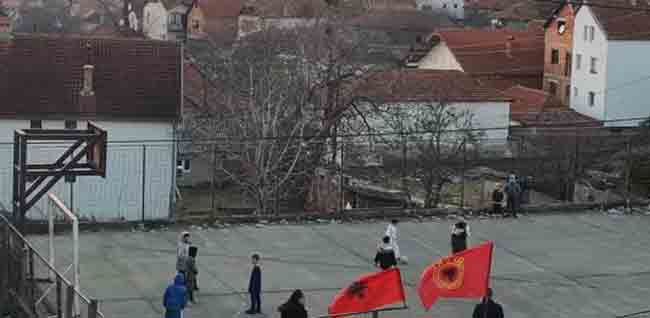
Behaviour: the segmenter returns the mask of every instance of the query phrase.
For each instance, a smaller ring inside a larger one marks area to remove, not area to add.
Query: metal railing
[[[38,318],[42,317],[73,318],[104,318],[103,314],[99,310],[97,300],[89,298],[76,289],[73,284],[51,265],[4,216],[0,214],[0,316],[8,314],[11,318]],[[75,298],[79,298],[79,309],[75,309],[74,302]]]

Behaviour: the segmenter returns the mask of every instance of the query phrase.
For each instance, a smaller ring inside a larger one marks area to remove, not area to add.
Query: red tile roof
[[[432,35],[434,42],[436,37],[448,46],[465,72],[475,75],[484,74],[530,74],[543,73],[544,63],[544,32],[501,30],[456,29],[452,30],[445,30],[437,32]],[[508,49],[508,41],[511,49]]]
[[[503,94],[512,100],[510,110],[511,120],[519,122],[522,126],[549,125],[575,125],[583,127],[602,126],[600,122],[590,117],[579,113],[565,106],[554,106],[560,104],[544,91],[521,86],[518,85],[505,90]]]
[[[6,43],[5,55],[1,55],[2,71],[0,75],[0,98],[3,102],[3,106],[0,110],[0,116],[9,117],[54,117],[73,116],[99,118],[139,118],[173,120],[180,116],[181,104],[181,50],[179,44],[168,42],[100,37],[63,36],[57,35],[33,35],[17,34]],[[81,110],[79,95],[82,85],[82,68],[90,56],[90,64],[95,65],[94,74],[94,89],[96,100],[96,111],[87,113]],[[86,47],[88,42],[91,46],[90,53]]]
[[[644,0],[639,0],[637,6],[632,5],[630,0],[591,0],[579,9],[588,8],[593,12],[596,19],[602,27],[609,40],[650,40],[650,9],[645,7]]]
[[[355,89],[356,95],[370,98],[379,103],[420,102],[474,102],[509,101],[499,92],[462,72],[450,70],[437,70],[405,69],[373,73],[365,80],[359,83]]]

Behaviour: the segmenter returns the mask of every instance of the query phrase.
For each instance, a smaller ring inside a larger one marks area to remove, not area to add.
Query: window
[[[549,82],[549,94],[552,96],[556,96],[557,94],[558,88],[558,84],[555,82]]]
[[[557,49],[552,49],[551,52],[551,64],[559,64],[559,50]]]
[[[30,129],[42,129],[42,121],[40,120],[30,120]]]
[[[588,97],[588,105],[592,107],[595,105],[595,93],[593,92],[589,92]]]
[[[570,85],[566,85],[565,90],[565,104],[569,104],[570,99],[571,95],[571,87]]]
[[[454,4],[453,6],[454,8],[458,8],[458,4]]]
[[[198,31],[200,26],[200,23],[198,19],[193,19],[192,24],[192,26],[193,30]]]
[[[574,87],[573,91],[574,89],[574,97],[578,97],[579,91],[578,93],[578,88],[576,87]]]
[[[77,129],[77,122],[74,120],[66,120],[65,123],[65,129]]]
[[[590,26],[589,29],[589,41],[592,42],[594,41],[595,33],[595,28],[594,26]]]
[[[557,25],[557,31],[561,36],[566,30],[566,21],[562,20],[558,20]]]
[[[181,160],[177,160],[177,170],[182,173],[187,173],[191,171],[191,167],[190,160],[188,159],[183,159]]]
[[[597,65],[598,59],[594,57],[591,57],[590,66],[590,73],[595,74],[597,74]]]
[[[589,27],[590,26],[584,26],[584,30],[583,37],[585,42],[588,41]]]
[[[447,3],[443,4],[442,8],[443,6],[443,8],[447,8],[447,4],[445,4]]]
[[[564,74],[565,76],[569,76],[571,73],[571,53],[569,52],[568,51],[565,55]]]
[[[580,70],[581,66],[581,62],[582,56],[581,54],[576,54],[576,58],[575,62],[576,66],[576,70]]]

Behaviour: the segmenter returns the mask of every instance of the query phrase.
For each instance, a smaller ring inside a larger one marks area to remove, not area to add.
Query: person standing
[[[469,226],[465,221],[461,221],[451,226],[451,243],[452,253],[455,254],[464,251],[467,247],[467,239],[469,236]]]
[[[380,245],[379,245],[377,253],[374,260],[375,265],[381,268],[382,270],[386,270],[394,266],[397,266],[397,260],[393,248],[391,244],[391,240],[389,236],[384,236]]]
[[[246,311],[246,314],[252,315],[261,313],[261,282],[262,276],[261,269],[259,265],[260,255],[255,253],[251,257],[253,268],[250,275],[249,286],[248,290],[250,295],[251,301],[251,305],[250,309]]]
[[[165,318],[182,318],[182,313],[186,306],[187,302],[187,290],[185,286],[184,275],[181,273],[177,273],[172,284],[167,287],[164,294],[163,301],[163,305],[165,308]]]
[[[189,256],[189,249],[191,245],[190,240],[190,233],[184,230],[179,237],[179,241],[177,247],[177,257],[176,270],[181,273],[185,274]]]
[[[304,295],[302,291],[298,289],[293,292],[289,300],[278,308],[278,310],[281,314],[281,318],[308,318],[308,314],[305,308],[305,299]]]
[[[511,213],[513,217],[517,218],[517,211],[518,207],[519,197],[521,193],[521,189],[515,175],[510,175],[507,183],[505,187],[505,192],[507,196],[507,210]]]
[[[495,189],[492,194],[492,204],[493,202],[492,213],[495,214],[501,214],[503,211],[503,206],[504,194],[502,189],[502,185],[498,182]]]
[[[187,291],[189,300],[195,304],[194,291],[198,290],[197,284],[197,280],[198,270],[196,264],[196,259],[198,248],[194,246],[190,246],[189,251],[189,255],[187,259],[185,278]]]
[[[501,305],[492,300],[492,289],[489,287],[486,297],[484,297],[481,303],[476,305],[473,314],[473,318],[504,318],[503,310]]]
[[[399,222],[397,219],[393,219],[387,227],[385,232],[385,236],[389,236],[390,240],[395,256],[396,260],[399,261],[401,260],[401,256],[398,244],[398,232],[397,225]]]

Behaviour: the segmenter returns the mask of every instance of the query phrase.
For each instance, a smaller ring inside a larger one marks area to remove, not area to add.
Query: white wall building
[[[453,19],[460,20],[464,19],[464,0],[416,0],[417,6],[419,10],[443,12],[450,16]]]
[[[168,40],[168,13],[162,2],[159,0],[149,2],[144,6],[143,13],[143,31],[146,36],[152,39],[161,40]]]
[[[582,6],[576,15],[573,42],[573,72],[571,80],[572,93],[571,108],[583,114],[599,120],[607,120],[606,126],[630,126],[638,124],[639,120],[621,121],[625,119],[646,117],[650,116],[650,107],[647,103],[647,93],[650,89],[650,82],[647,78],[650,73],[650,64],[647,59],[650,54],[650,14],[642,10],[620,11],[597,7],[592,7],[587,4]]]
[[[50,39],[41,35],[15,35],[8,43],[7,54],[0,62],[7,70],[0,75],[0,95],[6,103],[0,115],[0,163],[0,204],[1,208],[12,210],[12,179],[13,137],[15,129],[85,129],[87,120],[94,121],[108,131],[108,146],[106,178],[91,176],[78,176],[73,184],[61,180],[50,191],[58,196],[81,217],[101,221],[127,220],[132,221],[166,219],[171,216],[175,198],[176,156],[175,136],[182,107],[181,66],[182,54],[180,45],[174,42],[152,42],[147,40],[71,37]],[[28,151],[28,163],[50,163],[59,158],[67,146],[59,142],[53,145],[43,144],[31,145]],[[44,218],[46,199],[42,198],[27,214],[28,218],[39,219]],[[88,73],[79,71],[88,60],[94,68]]]

